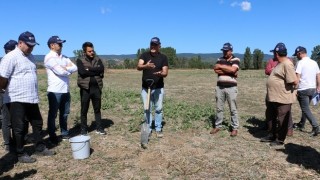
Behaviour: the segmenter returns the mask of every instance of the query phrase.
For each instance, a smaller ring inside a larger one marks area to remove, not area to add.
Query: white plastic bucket
[[[90,136],[79,135],[81,136],[76,136],[69,139],[70,144],[71,142],[71,147],[74,160],[75,159],[84,159],[89,157],[90,153]]]

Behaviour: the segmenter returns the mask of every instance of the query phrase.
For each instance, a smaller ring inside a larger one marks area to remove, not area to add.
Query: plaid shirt
[[[3,78],[8,78],[8,85],[5,92],[4,97],[4,103],[18,102],[35,104],[39,102],[38,89],[37,75],[37,71],[36,67],[35,60],[32,54],[25,56],[19,48],[14,48],[16,49],[5,55],[2,59],[0,63],[0,76],[5,77]]]

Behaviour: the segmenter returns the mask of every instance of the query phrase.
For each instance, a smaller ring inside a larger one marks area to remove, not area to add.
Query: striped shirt
[[[4,103],[18,102],[25,103],[30,103],[35,104],[39,102],[38,89],[37,75],[37,71],[34,56],[30,53],[27,57],[19,48],[15,48],[14,50],[5,55],[2,59],[0,63],[0,76],[8,79],[8,85],[5,91],[4,98]]]
[[[48,78],[48,86],[47,91],[50,92],[61,93],[65,93],[69,92],[69,77],[72,73],[77,71],[77,66],[67,57],[63,55],[59,55],[55,52],[54,51],[50,51],[45,57],[44,61],[44,65],[45,65]]]
[[[231,74],[219,75],[218,74],[217,86],[221,86],[230,87],[237,86],[237,79],[236,81],[237,75],[233,74],[229,73]],[[219,64],[224,65],[237,67],[239,70],[240,60],[240,59],[234,56],[233,55],[232,59],[228,60],[223,57],[218,58],[217,62],[215,63]]]

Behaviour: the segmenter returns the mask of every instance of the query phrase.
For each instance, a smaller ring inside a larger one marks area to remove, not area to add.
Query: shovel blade
[[[141,144],[147,144],[149,140],[149,126],[146,121],[142,123],[141,126]]]

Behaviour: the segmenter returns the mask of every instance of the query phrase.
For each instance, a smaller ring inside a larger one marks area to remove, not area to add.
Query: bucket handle
[[[74,143],[83,143],[83,146],[75,150],[72,150],[72,152],[76,152],[83,148],[86,144],[87,141],[84,141],[80,142],[71,142]]]

